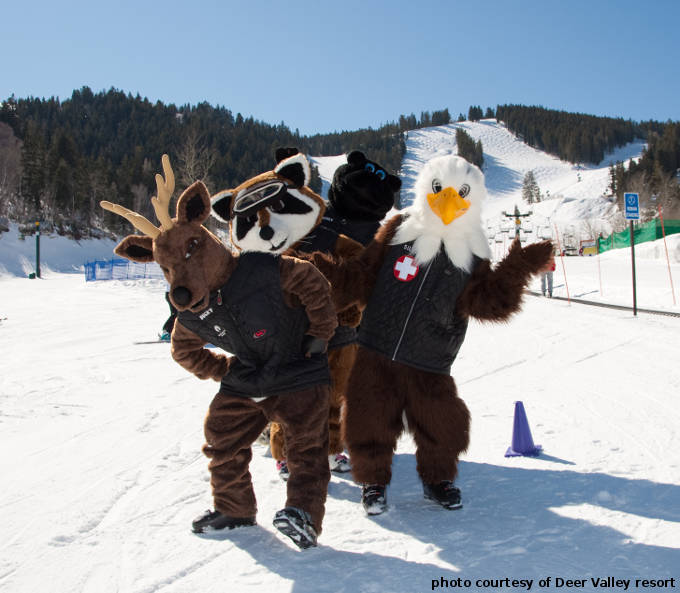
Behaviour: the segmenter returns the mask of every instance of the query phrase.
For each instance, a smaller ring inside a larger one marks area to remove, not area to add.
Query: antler
[[[146,235],[155,238],[161,233],[161,230],[155,226],[147,219],[143,216],[120,205],[105,201],[101,201],[100,206],[105,209],[126,218],[136,228],[141,231]]]
[[[154,196],[151,200],[158,219],[161,224],[162,229],[166,231],[173,227],[173,222],[169,212],[170,200],[175,188],[175,181],[174,174],[171,167],[168,155],[164,154],[162,157],[162,165],[165,176],[165,180],[159,173],[155,175],[158,197]]]
[[[171,167],[168,155],[164,154],[162,157],[162,164],[165,176],[165,180],[159,173],[155,175],[156,180],[158,197],[154,196],[151,200],[153,206],[157,217],[161,224],[161,228],[157,227],[146,218],[140,214],[126,208],[120,205],[105,201],[100,202],[101,207],[125,218],[136,228],[148,236],[155,238],[160,234],[162,230],[168,230],[173,227],[173,222],[169,214],[169,210],[170,200],[175,188],[175,181],[174,174]]]

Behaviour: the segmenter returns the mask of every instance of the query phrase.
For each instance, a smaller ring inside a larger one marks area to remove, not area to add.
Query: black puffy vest
[[[328,206],[320,224],[301,241],[295,248],[299,251],[309,253],[317,251],[324,253],[334,253],[338,237],[341,233],[365,246],[371,241],[381,223],[373,221],[352,221],[339,217],[332,206]],[[356,328],[344,325],[338,325],[328,345],[329,350],[353,343],[357,340],[357,332]]]
[[[218,291],[211,293],[208,307],[198,313],[187,311],[179,312],[178,321],[208,342],[216,345],[235,356],[221,384],[221,391],[244,397],[262,397],[300,390],[317,384],[330,383],[327,355],[322,355],[305,358],[302,351],[303,339],[310,324],[303,307],[290,308],[285,304],[282,293],[278,257],[263,253],[245,253],[240,256],[236,267],[228,281]]]
[[[370,243],[380,226],[380,222],[372,221],[362,221],[345,219],[337,214],[333,207],[328,206],[320,224],[307,235],[296,248],[300,251],[310,253],[317,251],[333,254],[338,236],[342,234],[365,246]]]
[[[418,267],[411,253],[412,246],[411,242],[392,246],[385,257],[367,306],[363,314],[358,340],[361,345],[379,352],[394,361],[434,373],[449,374],[451,366],[465,338],[468,321],[456,312],[456,303],[471,274],[452,265],[443,247],[429,263]],[[473,269],[481,260],[475,257]]]

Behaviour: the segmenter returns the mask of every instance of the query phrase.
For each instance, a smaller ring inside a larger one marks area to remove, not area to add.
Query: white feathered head
[[[426,162],[418,176],[414,188],[415,195],[413,203],[405,212],[410,216],[399,228],[392,243],[414,242],[414,252],[417,260],[421,265],[431,260],[443,244],[449,257],[456,266],[470,270],[473,254],[483,258],[490,258],[490,251],[481,220],[481,205],[486,196],[484,176],[480,169],[463,158],[455,155],[447,155],[434,158]]]

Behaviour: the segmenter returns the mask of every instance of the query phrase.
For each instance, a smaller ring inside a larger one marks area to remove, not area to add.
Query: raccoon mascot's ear
[[[223,190],[211,197],[211,207],[213,215],[219,220],[227,224],[232,217],[232,213],[231,211],[233,199],[233,190]]]
[[[308,185],[311,178],[311,171],[309,163],[306,157],[293,148],[281,148],[276,151],[276,155],[278,163],[274,170],[275,173],[285,178],[293,183],[294,187],[300,187]],[[290,151],[296,151],[291,153]]]
[[[298,149],[294,147],[278,147],[275,152],[275,158],[277,163],[279,163],[287,158],[299,153]]]

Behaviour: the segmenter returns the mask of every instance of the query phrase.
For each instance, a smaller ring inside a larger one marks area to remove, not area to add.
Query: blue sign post
[[[634,233],[633,220],[640,220],[639,201],[639,193],[624,193],[625,214],[625,218],[630,221],[630,236],[632,267],[633,293],[633,308],[634,316],[637,315],[636,282],[635,257],[634,244]]]
[[[625,213],[625,218],[628,220],[640,220],[639,203],[639,193],[624,193]]]

